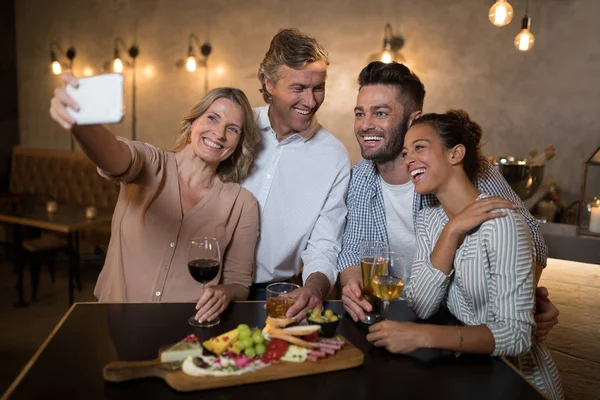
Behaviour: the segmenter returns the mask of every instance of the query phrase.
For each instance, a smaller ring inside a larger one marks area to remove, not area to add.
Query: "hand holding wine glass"
[[[204,238],[192,239],[190,246],[188,261],[188,268],[191,275],[195,280],[201,283],[202,293],[199,301],[196,306],[198,313],[194,316],[189,318],[188,323],[193,326],[198,327],[208,327],[216,325],[220,322],[219,318],[208,321],[215,314],[222,312],[229,302],[226,294],[213,287],[207,288],[205,285],[214,279],[218,274],[221,263],[221,255],[219,245],[217,239],[206,237]]]

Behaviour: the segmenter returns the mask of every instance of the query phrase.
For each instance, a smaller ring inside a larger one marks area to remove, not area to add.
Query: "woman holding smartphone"
[[[79,109],[64,87],[58,87],[51,102],[50,114],[61,126],[70,131],[103,177],[121,184],[120,192],[113,216],[110,241],[105,263],[94,292],[100,302],[180,302],[197,301],[197,319],[201,322],[213,320],[224,311],[230,301],[246,299],[252,279],[252,270],[258,233],[258,207],[255,198],[238,184],[250,171],[259,137],[259,132],[249,103],[242,90],[230,88],[213,89],[184,116],[173,151],[164,151],[149,144],[116,137],[103,125],[78,126],[66,108]],[[219,274],[204,291],[189,273],[187,264],[190,240],[199,237],[216,237],[219,243],[223,261]],[[63,74],[64,84],[77,87],[78,79],[69,73]]]
[[[422,320],[431,317],[443,303],[465,326],[442,326],[388,321],[374,325],[366,339],[393,352],[406,353],[421,347],[438,348],[457,352],[476,353],[510,357],[511,363],[552,400],[564,398],[560,377],[548,350],[541,342],[532,340],[535,308],[533,254],[529,231],[520,214],[512,209],[497,209],[503,200],[491,197],[478,191],[475,185],[482,156],[480,150],[481,128],[463,111],[451,111],[445,114],[427,114],[415,121],[406,134],[403,150],[404,163],[418,194],[434,193],[441,205],[423,209],[417,220],[417,252],[407,293],[408,304]]]

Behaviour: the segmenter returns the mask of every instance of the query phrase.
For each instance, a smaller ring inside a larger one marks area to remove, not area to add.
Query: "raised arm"
[[[62,76],[65,86],[56,88],[54,96],[51,101],[50,114],[52,118],[56,121],[64,128],[71,131],[74,137],[78,142],[84,152],[95,165],[110,175],[114,176],[118,176],[126,172],[132,161],[132,156],[129,148],[125,143],[118,141],[115,137],[107,128],[102,125],[91,125],[79,126],[75,124],[75,120],[66,109],[78,110],[79,106],[68,94],[66,90],[66,84],[78,88],[78,81],[76,77],[70,73],[64,73]]]

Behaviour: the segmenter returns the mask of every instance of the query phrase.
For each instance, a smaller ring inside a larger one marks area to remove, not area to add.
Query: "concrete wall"
[[[516,15],[509,27],[497,28],[488,23],[487,12],[494,0],[361,1],[353,0],[306,0],[302,1],[266,0],[83,0],[75,3],[67,0],[19,0],[16,5],[20,128],[21,142],[28,146],[69,147],[69,138],[48,116],[49,98],[60,79],[49,74],[49,41],[58,40],[66,47],[72,43],[78,51],[74,71],[81,76],[85,67],[97,73],[101,65],[111,58],[114,38],[120,36],[130,43],[135,39],[141,48],[138,63],[138,139],[169,148],[177,131],[179,122],[187,107],[203,95],[203,70],[191,74],[175,66],[175,62],[185,56],[188,34],[194,32],[202,41],[209,37],[214,49],[210,59],[209,87],[231,85],[244,89],[255,107],[262,104],[256,71],[272,37],[280,28],[292,26],[313,34],[328,48],[331,58],[326,100],[319,114],[321,122],[346,144],[355,163],[361,158],[352,130],[357,75],[371,54],[381,47],[384,22],[389,21],[405,38],[404,57],[425,83],[427,91],[425,110],[441,112],[449,108],[464,108],[485,128],[485,154],[522,156],[532,149],[541,150],[549,144],[556,145],[558,155],[546,168],[546,179],[557,181],[569,201],[577,196],[581,184],[583,162],[600,143],[600,123],[597,117],[600,97],[600,26],[600,0],[530,0],[530,14],[537,45],[528,53],[520,53],[514,48],[513,39],[518,32],[525,5],[525,0],[512,0]],[[114,133],[130,137],[131,122],[129,113],[124,121],[113,129]],[[130,104],[131,73],[126,72],[126,104]]]

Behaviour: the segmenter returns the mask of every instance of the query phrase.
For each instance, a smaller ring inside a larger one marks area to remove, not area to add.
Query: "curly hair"
[[[173,148],[172,151],[177,152],[185,148],[190,141],[191,127],[194,121],[205,113],[216,100],[223,98],[229,99],[237,104],[241,107],[243,114],[243,121],[242,132],[239,144],[231,156],[221,162],[217,168],[217,174],[223,182],[234,182],[238,183],[242,181],[249,175],[255,155],[256,148],[260,139],[260,133],[250,104],[245,94],[241,90],[234,88],[224,87],[222,88],[216,88],[208,92],[204,98],[192,106],[181,122],[180,131]]]

